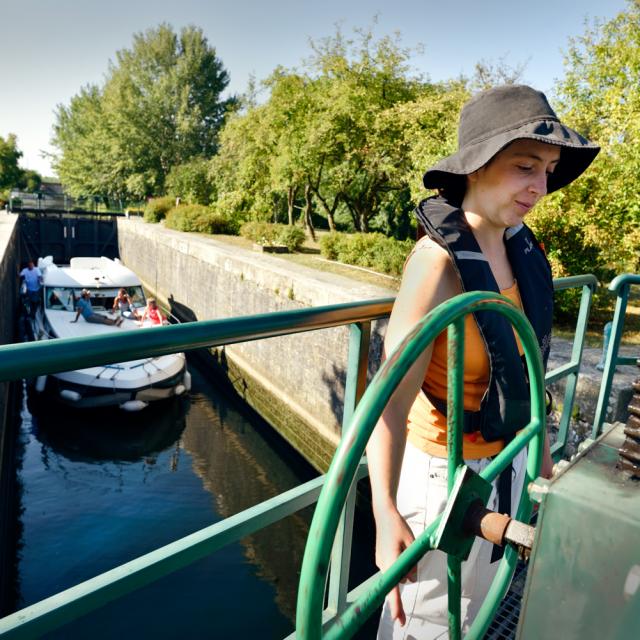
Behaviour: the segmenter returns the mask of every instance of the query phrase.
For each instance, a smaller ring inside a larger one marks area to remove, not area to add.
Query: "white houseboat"
[[[31,320],[35,340],[93,336],[140,328],[140,322],[136,317],[141,316],[146,304],[142,283],[136,275],[119,261],[106,258],[72,258],[69,266],[58,266],[48,257],[37,261],[43,277],[42,299]],[[191,388],[191,378],[186,366],[186,359],[183,352],[159,357],[147,358],[42,376],[36,379],[36,391],[51,393],[64,403],[72,406],[85,408],[115,406],[128,411],[137,411],[147,406],[149,402],[183,394]],[[121,314],[123,318],[121,326],[85,322],[81,315],[77,322],[70,322],[76,317],[76,305],[83,289],[89,290],[93,312],[115,319]],[[113,312],[114,300],[122,287],[126,290],[133,308],[128,313]]]

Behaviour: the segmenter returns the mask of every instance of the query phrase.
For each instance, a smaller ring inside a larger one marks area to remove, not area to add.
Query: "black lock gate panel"
[[[103,256],[111,258],[118,257],[117,227],[116,220],[118,214],[99,214],[88,212],[66,213],[34,210],[30,211],[21,210],[20,215],[20,224],[22,256],[23,261],[51,255],[56,264],[68,264],[72,257],[98,257]]]

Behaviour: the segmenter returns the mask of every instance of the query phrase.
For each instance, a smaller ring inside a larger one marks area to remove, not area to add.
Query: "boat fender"
[[[192,384],[192,380],[190,372],[186,369],[183,378],[183,384],[186,391],[190,391],[191,389]]]
[[[46,374],[41,376],[37,376],[35,384],[35,389],[38,393],[42,393],[44,391],[46,384],[47,378]]]
[[[82,397],[80,393],[69,389],[63,389],[60,393],[60,397],[65,400],[73,402],[78,402]]]
[[[119,405],[121,409],[130,412],[140,411],[141,410],[148,406],[148,402],[146,402],[139,400],[131,400],[123,403]]]

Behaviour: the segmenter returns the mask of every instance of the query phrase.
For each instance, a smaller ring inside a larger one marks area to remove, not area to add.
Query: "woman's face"
[[[485,166],[468,176],[468,185],[463,204],[463,209],[481,216],[484,220],[496,227],[504,228],[518,225],[533,207],[547,192],[547,178],[554,170],[560,158],[560,149],[555,146],[532,140],[515,140],[499,153]]]

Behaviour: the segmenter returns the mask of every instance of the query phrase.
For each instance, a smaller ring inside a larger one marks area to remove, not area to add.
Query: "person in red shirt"
[[[140,321],[140,325],[144,325],[145,321],[149,319],[152,325],[164,325],[167,321],[159,308],[155,299],[150,297],[147,302],[147,306],[142,316]]]

